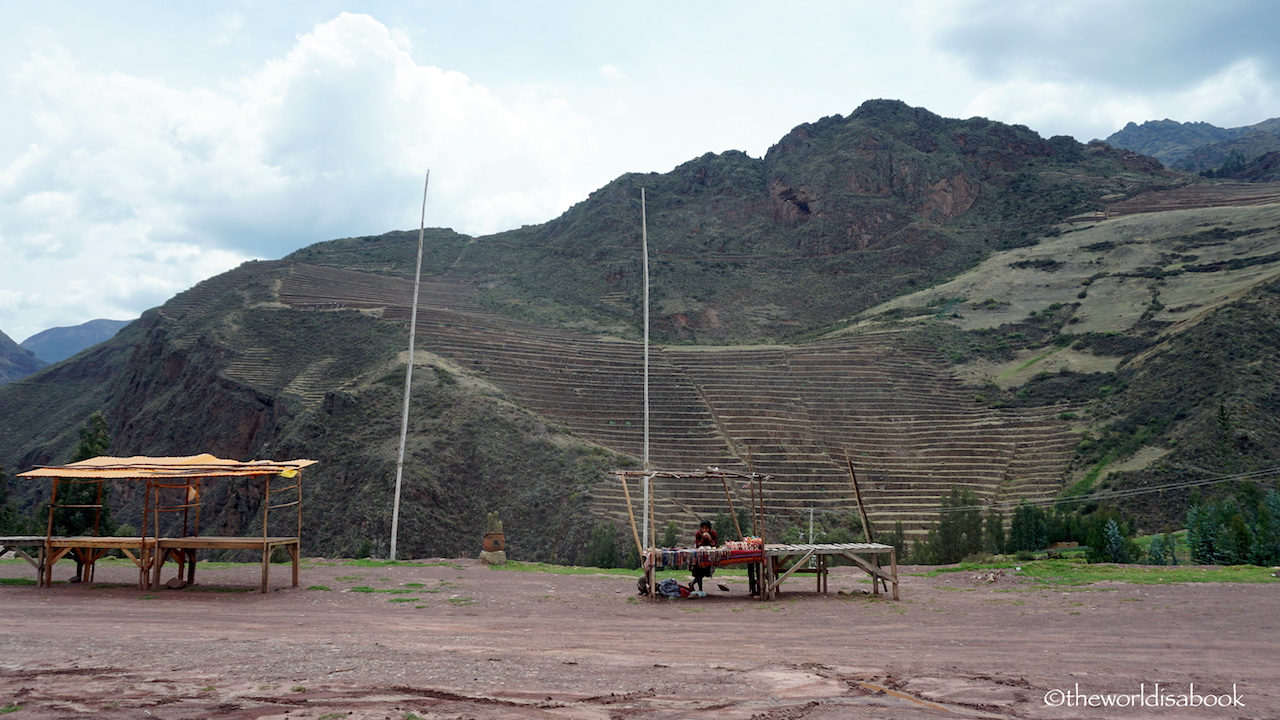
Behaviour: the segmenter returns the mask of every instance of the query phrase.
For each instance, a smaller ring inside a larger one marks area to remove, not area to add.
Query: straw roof
[[[313,465],[317,461],[302,459],[278,462],[258,460],[245,462],[218,458],[208,453],[183,457],[157,457],[137,456],[125,458],[102,456],[62,466],[43,466],[18,474],[18,477],[80,478],[89,479],[144,479],[255,476],[279,474],[291,476],[303,468]]]

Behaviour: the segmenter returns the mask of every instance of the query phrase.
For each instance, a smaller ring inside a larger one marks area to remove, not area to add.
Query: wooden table
[[[18,556],[23,558],[37,570],[38,576],[41,572],[45,558],[45,536],[29,536],[0,536],[0,553],[7,552],[11,550]],[[32,557],[24,548],[32,548],[36,550],[36,556]]]
[[[300,538],[287,536],[264,537],[208,536],[191,536],[173,538],[160,538],[152,569],[153,585],[159,586],[162,567],[166,560],[173,559],[178,565],[178,577],[189,584],[194,582],[197,551],[202,549],[213,550],[231,550],[240,549],[259,550],[261,554],[261,577],[260,592],[268,593],[271,552],[277,547],[283,547],[289,554],[292,564],[292,587],[299,586],[299,566]]]
[[[794,574],[814,574],[816,578],[816,588],[818,592],[827,593],[828,560],[833,557],[842,557],[848,559],[871,576],[874,595],[879,595],[883,584],[886,590],[891,586],[893,600],[899,600],[899,591],[897,573],[896,549],[892,546],[875,543],[840,543],[836,544],[765,544],[764,576],[761,583],[761,598],[766,599],[777,597],[781,583]],[[889,568],[883,567],[881,562],[883,555],[888,555]],[[811,558],[814,562],[813,567],[807,566]]]
[[[139,589],[149,589],[149,571],[156,542],[153,538],[109,536],[54,536],[41,539],[45,546],[43,562],[40,569],[40,585],[50,587],[53,581],[53,569],[58,560],[70,555],[77,560],[81,568],[80,582],[92,582],[95,562],[112,550],[119,550],[132,560],[139,569]]]

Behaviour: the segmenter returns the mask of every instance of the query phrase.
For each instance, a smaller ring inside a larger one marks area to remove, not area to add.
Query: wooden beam
[[[801,565],[807,561],[817,551],[814,549],[810,549],[796,560],[791,567],[778,577],[771,585],[771,592],[776,590],[778,586],[792,574],[800,569]],[[790,558],[795,557],[794,555],[789,555],[784,558]]]

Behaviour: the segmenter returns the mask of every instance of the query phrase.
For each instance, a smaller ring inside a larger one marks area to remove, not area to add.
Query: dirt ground
[[[581,720],[712,716],[725,719],[1194,717],[1271,718],[1280,716],[1280,652],[1275,648],[1280,609],[1276,585],[1207,583],[1161,586],[1108,583],[1047,589],[1013,573],[994,577],[966,571],[922,578],[919,568],[903,567],[900,602],[868,597],[869,584],[847,567],[834,570],[828,595],[813,593],[812,578],[789,580],[779,601],[759,602],[747,597],[745,577],[718,573],[707,598],[650,602],[637,598],[634,578],[494,570],[473,560],[429,560],[412,566],[366,567],[316,559],[305,562],[300,588],[290,588],[287,568],[274,566],[271,593],[258,594],[256,565],[201,567],[197,585],[182,590],[138,591],[135,572],[122,565],[100,567],[94,584],[0,585],[0,712],[16,720],[31,718],[426,719],[440,718]],[[1228,701],[1231,692],[1244,707],[1131,707],[1144,702]],[[3,561],[0,578],[34,578],[26,563]],[[1078,693],[1122,707],[1084,707]],[[63,563],[54,576],[63,581],[72,567]]]

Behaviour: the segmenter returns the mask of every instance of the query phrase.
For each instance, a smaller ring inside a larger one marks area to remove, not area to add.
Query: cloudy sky
[[[276,258],[315,241],[418,227],[423,172],[432,171],[426,223],[477,235],[548,220],[623,172],[664,171],[708,151],[742,150],[756,157],[797,124],[849,112],[869,98],[896,98],[950,117],[984,116],[1086,141],[1107,136],[1130,121],[1170,118],[1234,127],[1280,116],[1280,3],[1263,0],[908,1],[812,0],[801,3],[730,1],[493,0],[393,2],[70,2],[0,3],[0,329],[19,342],[39,330],[102,318],[129,319],[210,275],[252,258]]]

